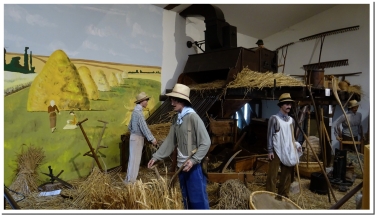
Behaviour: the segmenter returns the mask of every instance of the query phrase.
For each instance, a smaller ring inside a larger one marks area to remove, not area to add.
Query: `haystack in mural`
[[[108,75],[108,80],[109,86],[114,87],[114,86],[118,86],[119,85],[118,80],[114,73],[115,72],[110,72]]]
[[[123,71],[121,75],[123,79],[129,78],[128,77],[128,72],[127,71]]]
[[[97,86],[99,91],[110,91],[111,89],[106,77],[103,71],[99,69],[93,75],[94,82],[95,82]]]
[[[47,107],[53,99],[60,110],[90,110],[90,104],[86,89],[80,77],[76,68],[65,53],[63,50],[57,50],[51,54],[40,73],[35,78],[30,88],[28,97],[27,106],[27,111],[47,111]]]
[[[122,77],[121,73],[118,72],[115,74],[118,81],[118,84],[121,85],[125,84],[125,82],[123,78]]]
[[[99,97],[99,93],[98,88],[95,83],[91,75],[91,73],[88,67],[84,66],[82,66],[78,68],[78,72],[84,85],[86,89],[86,91],[90,100],[97,100]]]

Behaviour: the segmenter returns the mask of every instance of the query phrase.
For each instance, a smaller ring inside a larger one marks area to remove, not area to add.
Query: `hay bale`
[[[245,186],[243,182],[242,182],[237,179],[230,179],[223,183],[220,188],[219,195],[220,195],[218,204],[214,206],[213,205],[213,209],[249,209],[249,202],[250,192]]]
[[[300,161],[307,161],[318,162],[315,157],[311,149],[308,145],[306,141],[306,139],[301,146],[304,148],[303,154],[300,158]],[[308,140],[313,150],[319,158],[319,157],[321,153],[321,147],[319,142],[319,138],[315,136],[310,136],[309,135]]]
[[[20,153],[16,155],[17,169],[15,170],[16,174],[15,178],[10,186],[10,189],[23,194],[28,195],[33,192],[38,190],[39,179],[38,178],[38,169],[42,163],[42,162],[45,157],[43,149],[40,147],[36,147],[30,144],[25,150],[24,147],[26,145],[23,145]]]
[[[363,179],[363,175],[358,159],[356,152],[347,151],[347,165],[351,163],[353,164],[354,168],[354,173],[355,173],[357,178],[362,179]],[[364,155],[362,153],[358,153],[360,161],[363,168],[364,160]]]

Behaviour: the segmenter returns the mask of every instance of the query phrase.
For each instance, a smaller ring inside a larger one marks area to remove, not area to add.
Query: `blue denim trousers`
[[[186,209],[210,209],[209,206],[208,195],[206,190],[207,180],[202,171],[201,164],[196,164],[191,168],[189,172],[180,171],[179,175],[179,181],[185,210]]]

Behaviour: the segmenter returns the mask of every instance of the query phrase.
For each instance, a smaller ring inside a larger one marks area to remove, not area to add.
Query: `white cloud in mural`
[[[139,41],[139,45],[135,44],[130,44],[130,47],[133,49],[143,50],[146,53],[150,53],[154,51],[153,49],[146,45],[143,41]]]
[[[48,21],[48,20],[37,14],[36,15],[26,14],[26,16],[25,18],[27,23],[31,25],[38,25],[42,27],[57,27],[57,25]]]
[[[125,22],[126,20],[126,25],[129,26],[131,26],[132,22],[130,16],[128,15],[127,14],[126,18]]]
[[[7,17],[12,19],[13,20],[17,22],[21,21],[22,17],[22,14],[26,11],[21,8],[17,6],[6,6],[5,10],[4,11],[4,15],[6,19]]]
[[[82,43],[82,47],[87,49],[98,50],[99,50],[99,46],[98,45],[91,42],[87,40],[86,40]]]
[[[25,38],[21,36],[12,34],[10,33],[6,30],[4,30],[4,38],[5,42],[7,40],[17,42],[25,41]],[[6,42],[5,45],[6,47]]]
[[[95,11],[106,14],[117,15],[126,16],[126,13],[124,11],[114,8],[104,9],[96,7],[88,6],[83,6],[82,8],[93,11]]]
[[[50,42],[48,46],[48,47],[51,51],[51,53],[55,51],[55,50],[59,50],[60,49],[64,51],[67,55],[68,57],[72,57],[77,55],[78,54],[80,53],[77,51],[73,51],[69,50],[65,44],[61,41],[57,40],[53,40],[55,41]]]
[[[91,35],[93,35],[101,37],[115,36],[116,34],[110,27],[100,28],[97,27],[92,24],[85,28],[87,33]]]
[[[138,23],[134,23],[133,26],[132,30],[132,34],[130,34],[134,37],[137,37],[139,35],[146,35],[146,33]]]
[[[35,55],[49,55],[57,49],[61,49],[68,54],[69,57],[107,61],[114,62],[124,62],[142,65],[161,65],[162,59],[161,55],[163,45],[162,34],[163,30],[162,23],[162,17],[163,9],[152,5],[122,4],[51,4],[47,5],[29,4],[8,4],[4,6],[4,46],[11,52],[16,52],[26,46],[30,47]],[[57,26],[53,30],[50,26]]]
[[[160,10],[158,10],[158,8],[154,6],[149,5],[148,7],[149,11],[150,11],[156,14],[161,15],[162,14]]]
[[[56,27],[57,25],[51,22],[47,19],[42,16],[38,14],[31,14],[26,10],[19,6],[15,5],[7,5],[4,11],[4,16],[8,17],[17,22],[25,21],[27,23],[31,25],[37,25],[43,27]]]

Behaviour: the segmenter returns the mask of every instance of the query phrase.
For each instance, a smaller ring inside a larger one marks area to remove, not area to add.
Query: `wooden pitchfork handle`
[[[198,148],[194,149],[191,153],[191,154],[186,160],[172,177],[169,185],[169,188],[173,187],[176,177],[182,170],[187,162],[188,162],[188,160],[192,158],[192,156],[196,153],[197,149]]]

